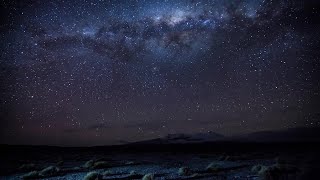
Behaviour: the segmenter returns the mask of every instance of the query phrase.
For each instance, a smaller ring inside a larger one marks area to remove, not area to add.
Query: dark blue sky
[[[264,0],[208,1],[189,0],[183,1],[156,0],[116,1],[31,1],[1,1],[1,22],[0,31],[1,39],[0,83],[1,81],[0,117],[1,143],[21,144],[78,145],[92,145],[117,144],[122,141],[136,141],[164,136],[170,133],[194,133],[212,131],[228,135],[265,130],[271,130],[302,126],[319,126],[319,49],[319,4],[314,1],[307,2],[280,0],[268,1]]]

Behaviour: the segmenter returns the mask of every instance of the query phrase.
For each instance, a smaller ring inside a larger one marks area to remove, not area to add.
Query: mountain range
[[[229,142],[320,142],[320,128],[316,127],[312,128],[301,127],[299,128],[293,128],[274,131],[264,131],[256,132],[245,134],[230,136],[226,136],[213,132],[204,133],[188,134],[169,134],[163,138],[159,138],[142,141],[133,143],[134,144],[182,144],[195,143],[218,142],[226,141]]]

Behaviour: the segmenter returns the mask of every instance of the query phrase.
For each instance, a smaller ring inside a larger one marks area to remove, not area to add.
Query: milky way
[[[120,1],[30,1],[2,2],[1,17],[6,17],[1,23],[1,72],[0,76],[1,88],[1,143],[67,145],[82,145],[115,144],[128,141],[136,141],[158,137],[173,133],[192,133],[213,131],[228,135],[265,130],[319,125],[319,53],[318,49],[320,33],[318,3],[312,1],[306,2],[284,0],[268,1],[263,0],[211,1],[190,0],[186,1],[152,0]]]

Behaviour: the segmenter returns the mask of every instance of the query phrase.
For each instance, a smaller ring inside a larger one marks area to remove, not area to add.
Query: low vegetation
[[[20,177],[23,179],[34,179],[39,177],[39,172],[37,171],[32,171],[28,173],[23,175],[23,176]]]
[[[46,168],[41,171],[40,171],[39,175],[42,176],[46,177],[49,176],[54,176],[58,174],[60,170],[61,169],[55,166],[50,166]]]
[[[84,180],[101,180],[102,179],[102,175],[101,175],[97,172],[96,171],[92,171],[92,172],[87,173],[85,177],[84,176]]]
[[[154,179],[154,174],[150,173],[146,174],[142,177],[142,180],[154,180],[155,178]]]
[[[101,169],[110,167],[109,163],[108,163],[105,161],[97,161],[99,162],[95,162],[92,167],[94,169]]]
[[[218,172],[223,170],[223,168],[221,164],[214,162],[213,162],[209,164],[206,169],[208,172]]]
[[[98,161],[90,160],[86,162],[83,167],[89,169],[100,169],[109,168],[110,166],[110,164],[106,161]]]
[[[133,170],[131,171],[130,171],[129,175],[132,176],[139,174],[135,171]]]
[[[107,176],[115,174],[115,172],[111,170],[106,170],[108,171],[104,171],[103,174],[102,172],[103,176]]]
[[[86,162],[83,167],[86,168],[91,168],[94,164],[95,163],[94,160],[90,160]]]
[[[191,175],[190,178],[195,178],[201,176],[197,173],[195,173]]]
[[[255,165],[251,168],[251,172],[255,173],[256,174],[257,174],[262,170],[266,168],[266,166],[262,165],[258,164],[260,165]]]
[[[72,170],[77,171],[81,170],[81,168],[79,167],[73,167]]]
[[[125,165],[134,165],[136,163],[133,161],[127,161],[126,160]]]
[[[298,172],[300,170],[294,166],[286,164],[280,164],[278,163],[270,166],[259,165],[256,165],[252,167],[251,171],[257,174],[262,178],[260,179],[269,180],[273,180],[286,178],[289,174],[293,174]]]
[[[180,169],[179,167],[178,174],[181,176],[188,176],[192,174],[192,172],[190,168],[186,167],[181,167]]]

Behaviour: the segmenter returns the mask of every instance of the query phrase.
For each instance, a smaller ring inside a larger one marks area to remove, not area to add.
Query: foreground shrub
[[[111,170],[106,170],[108,171],[105,171],[101,174],[104,176],[112,175],[116,173],[115,172]]]
[[[129,172],[131,173],[128,174],[128,179],[139,179],[143,178],[143,175],[140,174],[133,170]]]
[[[77,171],[81,170],[81,168],[79,167],[73,167],[72,170]]]
[[[93,172],[86,173],[88,174],[84,177],[84,180],[101,180],[102,179],[102,175],[101,175],[97,172],[93,171]]]
[[[89,169],[101,169],[110,167],[110,164],[105,161],[98,161],[90,160],[86,162],[83,167]]]
[[[258,174],[260,171],[266,168],[266,166],[260,165],[256,165],[251,168],[251,172]]]
[[[110,165],[105,161],[97,161],[99,162],[95,162],[92,167],[94,169],[101,169],[110,167]]]
[[[215,162],[213,162],[209,164],[206,169],[208,172],[218,172],[223,170],[223,169],[222,165]]]
[[[280,170],[275,166],[270,166],[268,167],[262,168],[258,173],[262,179],[267,180],[273,180],[280,179],[281,175],[282,175]]]
[[[198,173],[195,173],[190,176],[192,178],[196,178],[200,176]]]
[[[147,174],[142,177],[142,180],[154,180],[154,174],[150,173]]]
[[[23,179],[34,179],[39,177],[39,172],[37,171],[32,171],[20,177]]]
[[[38,173],[42,176],[53,176],[58,174],[60,170],[58,167],[54,166],[50,166],[46,168],[39,172],[41,173]]]
[[[133,170],[131,171],[130,171],[129,175],[132,176],[137,175],[139,174],[135,171]]]
[[[85,169],[86,168],[91,168],[94,164],[94,160],[90,160],[88,161],[84,164]]]
[[[178,174],[181,176],[188,176],[192,174],[192,172],[190,168],[186,167],[181,167],[180,169],[179,167]]]
[[[127,161],[126,160],[125,165],[132,165],[136,163],[133,161]]]
[[[289,174],[293,174],[299,171],[298,168],[297,168],[294,166],[282,164],[276,164],[266,167],[267,166],[262,166],[258,173],[262,179],[267,180],[274,180],[283,179],[287,178]]]

